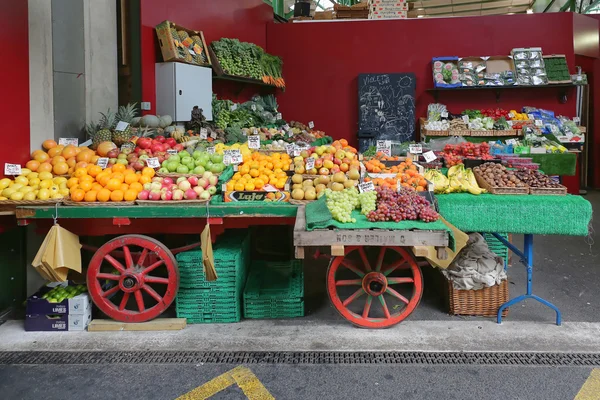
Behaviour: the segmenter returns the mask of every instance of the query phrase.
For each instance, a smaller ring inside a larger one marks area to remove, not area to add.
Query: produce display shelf
[[[216,79],[227,80],[256,85],[274,88],[277,87],[274,85],[265,83],[261,80],[248,77],[230,75],[225,72],[220,64],[219,60],[211,46],[208,46],[208,52],[212,61],[213,72],[214,72],[213,78]]]
[[[562,84],[534,85],[522,85],[500,86],[467,86],[451,88],[442,88],[444,87],[425,89],[429,92],[433,94],[436,102],[438,102],[439,92],[464,91],[480,90],[495,91],[496,99],[497,103],[500,100],[501,92],[506,89],[510,90],[515,89],[540,89],[559,88],[558,99],[561,104],[567,103],[567,93],[569,89],[578,86],[571,83],[564,83]]]

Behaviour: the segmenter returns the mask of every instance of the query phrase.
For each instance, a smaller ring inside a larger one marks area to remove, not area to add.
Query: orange
[[[78,168],[75,170],[74,177],[79,178],[84,177],[82,176],[87,176],[87,170],[84,168]]]
[[[38,150],[40,149],[33,151],[31,154],[31,159],[35,159],[35,156],[41,153],[46,153],[42,150]]]
[[[134,182],[129,185],[130,190],[133,190],[139,193],[140,192],[143,190],[143,186],[141,183],[137,182]]]
[[[86,169],[88,164],[89,163],[87,163],[83,161],[79,162],[78,161],[75,165],[75,167],[76,169],[81,168]]]
[[[101,202],[105,202],[109,201],[111,195],[111,191],[107,189],[104,188],[97,193],[97,200]]]
[[[69,167],[66,163],[67,162],[59,162],[55,164],[53,168],[53,173],[57,175],[63,175],[67,174]]]
[[[31,160],[26,163],[26,168],[27,168],[34,172],[39,168],[40,164],[40,162],[36,160]]]
[[[70,168],[75,167],[77,163],[75,158],[73,157],[70,158],[66,160],[67,164]]]
[[[114,173],[111,175],[111,179],[116,179],[120,181],[120,183],[123,183],[125,179],[125,178],[124,174],[120,173]]]
[[[282,178],[278,180],[275,186],[279,189],[283,189],[285,187],[286,179],[284,178]]]
[[[122,201],[124,197],[124,195],[123,191],[119,190],[116,190],[111,193],[110,198],[111,201],[116,202]]]
[[[142,175],[147,176],[148,176],[151,178],[155,176],[155,170],[152,168],[148,167],[144,167],[142,171]]]
[[[69,188],[69,193],[71,194],[77,190],[80,190],[79,185],[74,185],[76,186],[71,186],[73,187]]]
[[[241,191],[245,190],[245,185],[241,183],[236,183],[234,186],[234,190],[237,191]]]
[[[49,160],[49,156],[47,153],[43,152],[39,153],[37,153],[34,157],[35,160],[41,163],[45,162],[45,161]]]
[[[124,175],[132,174],[136,174],[136,171],[132,168],[128,168],[130,167],[126,168],[123,172]],[[138,176],[140,175],[142,174],[138,174]]]
[[[84,190],[86,192],[90,191],[92,188],[92,183],[88,181],[83,181],[79,183],[79,185],[80,189]]]
[[[116,172],[120,172],[120,173],[124,172],[126,168],[125,165],[117,163],[112,166],[112,171],[116,173]]]
[[[88,175],[85,175],[79,178],[79,180],[80,182],[87,181],[91,183],[94,183],[95,181],[96,180],[92,177]]]
[[[261,179],[256,179],[254,182],[255,188],[258,190],[262,189],[262,188],[264,185],[264,181]]]
[[[254,183],[250,182],[245,185],[245,190],[250,191],[254,190],[255,188],[255,187]]]
[[[233,175],[232,180],[234,180],[235,181],[240,179],[241,178],[241,174],[238,172],[237,172]]]
[[[84,199],[87,202],[94,202],[97,200],[97,196],[98,192],[94,190],[90,190],[85,194]]]
[[[98,192],[103,189],[102,185],[101,185],[98,183],[93,183],[92,186],[92,190]]]
[[[48,150],[57,146],[57,142],[51,139],[50,139],[43,141],[42,147],[47,150]]]
[[[140,178],[139,183],[143,185],[144,184],[151,182],[151,177],[150,177],[146,175],[142,175]]]
[[[239,172],[243,175],[248,174],[250,169],[247,165],[241,165],[243,166],[239,167]]]
[[[77,154],[76,147],[72,145],[67,145],[63,150],[61,154],[61,156],[62,156],[66,159],[73,157],[76,157]]]
[[[120,190],[124,192],[128,190],[129,190],[129,185],[125,183],[122,183],[120,187]]]
[[[81,150],[78,155],[77,153],[76,160],[78,162],[85,162],[90,163],[91,159],[92,158],[94,154],[92,151],[88,150]]]
[[[227,182],[226,186],[226,190],[229,191],[234,191],[235,189],[235,183],[234,181],[230,181],[228,182]]]
[[[68,179],[67,182],[67,186],[69,189],[73,187],[78,185],[79,181],[77,178],[71,177],[73,178]]]
[[[125,176],[125,183],[129,184],[140,181],[139,180],[139,176],[133,173],[127,173]]]
[[[97,177],[102,171],[101,167],[100,167],[96,165],[88,165],[87,170],[87,174],[93,177]]]
[[[66,159],[64,157],[60,156],[56,156],[52,158],[51,163],[54,167],[57,163],[61,163],[62,162],[66,163]]]
[[[259,175],[260,174],[258,169],[251,169],[250,172],[250,176],[254,178],[258,177]]]
[[[90,163],[95,164],[96,164],[99,158],[100,158],[99,156],[94,154],[91,158]]]
[[[134,190],[130,189],[124,192],[124,200],[127,201],[135,201],[137,198],[137,192]]]
[[[47,155],[51,158],[60,155],[62,151],[62,148],[58,147],[54,147],[47,150]]]
[[[111,190],[111,191],[120,189],[121,185],[121,183],[119,180],[110,178],[108,181],[108,182],[105,187],[109,190]]]
[[[97,181],[101,186],[106,187],[108,183],[110,180],[110,176],[106,175],[99,178],[97,178]]]
[[[71,192],[71,200],[77,202],[83,201],[85,196],[85,192],[83,190],[79,189],[76,189]]]

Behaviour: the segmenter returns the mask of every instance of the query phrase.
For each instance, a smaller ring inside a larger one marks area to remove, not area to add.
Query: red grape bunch
[[[388,188],[376,187],[377,197],[377,208],[367,214],[368,220],[373,222],[380,221],[390,221],[399,222],[403,220],[421,220],[425,222],[434,222],[439,218],[439,214],[433,209],[428,201],[423,197],[418,195],[417,192],[403,188],[400,193]]]

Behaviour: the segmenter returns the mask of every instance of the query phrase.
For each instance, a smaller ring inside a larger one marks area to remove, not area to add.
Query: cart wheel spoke
[[[142,274],[147,274],[164,264],[164,260],[160,260],[158,261],[146,268],[142,271]]]
[[[344,301],[343,304],[346,307],[359,297],[366,293],[365,292],[362,288],[360,288]]]
[[[115,285],[115,286],[108,290],[103,292],[102,296],[105,298],[106,298],[114,294],[115,293],[120,290],[120,289],[119,285]]]
[[[142,294],[140,290],[138,290],[134,292],[137,305],[140,312],[144,312],[145,310],[145,306],[143,300]]]
[[[406,304],[409,304],[409,300],[405,297],[403,296],[395,290],[391,288],[388,287],[386,291],[386,293],[387,293],[397,298]]]
[[[368,295],[367,300],[366,300],[362,315],[362,318],[367,319],[369,315],[369,312],[371,307],[373,296]]]
[[[378,272],[381,270],[382,265],[386,249],[386,247],[381,247],[377,260],[375,271]]]
[[[349,280],[342,280],[336,281],[336,286],[359,286],[362,284],[362,280],[360,279],[353,279]]]
[[[120,279],[120,275],[111,274],[107,273],[100,273],[96,275],[97,280],[98,279],[109,280],[118,280]]]
[[[343,260],[342,263],[343,266],[350,270],[354,272],[361,277],[364,277],[365,273],[361,271],[358,267],[353,264],[355,263],[353,263],[348,260]]]
[[[398,269],[402,267],[411,268],[410,264],[405,261],[407,260],[401,259],[387,266],[381,271],[385,276],[390,276],[388,275],[397,269]]]
[[[125,292],[122,299],[120,304],[119,306],[119,310],[121,311],[125,310],[125,308],[129,299],[131,293]]]
[[[133,268],[133,261],[132,257],[131,252],[128,246],[123,246],[123,251],[125,260],[126,268],[129,269]]]
[[[125,273],[125,268],[122,264],[109,254],[105,254],[104,259],[107,261],[116,269],[122,274]]]
[[[137,264],[142,267],[146,259],[148,253],[148,249],[146,248],[144,248],[141,253],[140,257],[138,259]]]
[[[383,295],[379,296],[378,297],[380,302],[383,308],[384,314],[387,319],[391,319],[391,315],[387,306],[385,299]]]
[[[366,269],[366,271],[372,271],[372,269],[370,265],[367,257],[363,247],[360,247],[358,250],[364,265]]]
[[[162,297],[153,289],[148,285],[144,285],[142,288],[152,297],[159,303],[163,302],[162,301]]]
[[[397,277],[390,277],[392,278],[387,278],[388,284],[399,284],[410,283],[414,283],[414,279],[413,278]]]
[[[147,276],[144,278],[145,282],[150,283],[168,284],[170,283],[169,279],[165,278],[156,277],[152,276]]]

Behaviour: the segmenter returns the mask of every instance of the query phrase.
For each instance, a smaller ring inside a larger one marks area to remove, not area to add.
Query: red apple
[[[334,164],[338,165],[338,166],[342,164],[342,160],[336,158],[333,160]]]
[[[177,145],[177,143],[175,139],[170,137],[166,139],[166,144],[167,144],[172,148]]]
[[[177,152],[183,151],[184,147],[183,145],[179,143],[174,146],[173,145],[173,149],[179,151]]]
[[[156,136],[155,140],[161,143],[163,143],[167,140],[166,139],[164,136],[160,135],[158,136]]]
[[[320,176],[321,175],[329,175],[329,169],[322,167],[324,168],[320,168],[318,172]]]
[[[140,148],[145,149],[149,149],[152,145],[152,140],[148,138],[140,138],[139,140],[138,138],[137,144]]]

